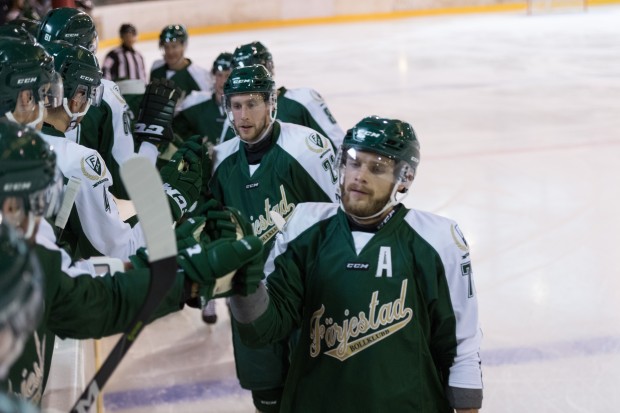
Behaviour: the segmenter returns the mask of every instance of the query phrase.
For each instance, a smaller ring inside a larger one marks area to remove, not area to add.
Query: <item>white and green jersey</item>
[[[277,109],[277,118],[285,122],[293,123],[309,127],[317,131],[331,140],[336,150],[340,147],[344,138],[345,134],[330,111],[326,103],[320,94],[313,89],[307,88],[303,88],[287,89],[281,86],[278,90]]]
[[[293,353],[280,412],[453,412],[446,394],[445,386],[478,395],[481,403],[482,388],[479,352],[481,333],[478,323],[477,298],[472,276],[469,248],[455,221],[429,213],[399,207],[394,210],[375,233],[351,231],[347,217],[338,204],[301,203],[276,240],[265,267],[267,289],[260,288],[257,294],[268,292],[268,304],[259,309],[251,309],[247,324],[238,324],[241,336],[248,345],[256,345],[280,340],[296,328],[301,328],[301,336]],[[239,319],[238,305],[239,296],[230,300],[234,316]]]
[[[238,136],[215,147],[213,156],[214,172],[209,185],[214,197],[225,205],[237,208],[249,219],[257,236],[269,247],[277,229],[270,215],[270,211],[274,211],[287,219],[293,211],[296,205],[302,202],[319,201],[327,202],[336,200],[336,188],[337,179],[333,164],[335,156],[334,148],[329,140],[315,131],[306,127],[282,122],[275,120],[273,127],[273,144],[258,165],[249,165],[243,145]]]
[[[80,189],[77,195],[66,226],[59,240],[60,244],[68,244],[71,256],[75,259],[103,255],[127,261],[129,256],[135,253],[138,248],[145,245],[144,234],[139,224],[133,226],[121,220],[117,206],[109,190],[114,181],[107,166],[97,151],[77,144],[65,138],[64,134],[45,124],[41,132],[44,140],[53,147],[57,155],[57,165],[65,179],[65,183],[72,177],[80,179]]]
[[[116,186],[110,189],[116,197],[123,199],[129,199],[120,178],[120,165],[134,155],[134,143],[130,121],[129,107],[122,95],[118,86],[115,82],[102,78],[103,94],[101,106],[90,108],[77,127],[65,134],[67,138],[83,146],[96,150],[101,155],[109,169]]]

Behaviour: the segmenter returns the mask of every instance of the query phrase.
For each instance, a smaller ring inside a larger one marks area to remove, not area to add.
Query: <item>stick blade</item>
[[[146,157],[136,156],[126,161],[121,167],[120,174],[131,199],[135,204],[144,205],[144,211],[140,211],[139,218],[143,229],[149,254],[149,263],[165,258],[177,255],[176,242],[172,229],[173,221],[167,197],[162,188],[163,183],[157,170]],[[148,227],[150,231],[144,231]]]

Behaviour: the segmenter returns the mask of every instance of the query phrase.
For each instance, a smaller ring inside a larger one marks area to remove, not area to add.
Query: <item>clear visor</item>
[[[372,152],[361,151],[354,148],[342,148],[339,152],[337,162],[339,169],[339,191],[342,205],[345,211],[354,217],[362,219],[369,219],[379,216],[392,206],[400,202],[406,194],[413,180],[413,171],[409,164]]]
[[[39,216],[45,218],[51,218],[56,216],[61,206],[64,186],[63,183],[63,177],[59,169],[57,167],[53,182],[46,188],[29,195],[29,203],[30,209],[35,216]]]
[[[54,73],[51,77],[51,81],[43,85],[39,88],[38,95],[40,100],[44,102],[45,107],[50,108],[54,108],[60,106],[62,103],[64,95],[64,91],[62,79],[58,73]]]

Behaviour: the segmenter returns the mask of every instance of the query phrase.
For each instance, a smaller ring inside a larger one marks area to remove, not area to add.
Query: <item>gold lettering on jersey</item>
[[[380,291],[374,291],[370,301],[368,314],[360,311],[357,316],[345,318],[340,325],[331,318],[322,319],[325,312],[324,305],[312,315],[310,336],[311,340],[310,351],[311,357],[318,357],[321,353],[323,344],[328,348],[325,354],[343,361],[359,352],[364,350],[403,328],[413,319],[413,309],[406,307],[405,301],[406,297],[408,280],[402,280],[400,296],[394,300],[381,305],[378,296]],[[349,317],[349,311],[345,310],[345,317]]]
[[[294,210],[296,204],[288,202],[284,185],[280,185],[280,190],[281,198],[277,204],[272,207],[269,198],[264,199],[265,214],[259,215],[257,219],[251,217],[254,234],[260,238],[263,243],[267,243],[278,231],[278,230],[273,221],[269,212],[274,211],[285,218]]]
[[[38,333],[35,330],[34,335],[35,346],[38,360],[33,363],[31,372],[25,369],[21,372],[22,378],[21,382],[19,386],[19,390],[13,388],[12,384],[9,380],[8,386],[9,392],[15,394],[19,397],[29,401],[35,404],[40,404],[42,396],[43,386],[42,386],[44,374],[46,345],[46,338],[44,334],[43,340],[39,339]]]

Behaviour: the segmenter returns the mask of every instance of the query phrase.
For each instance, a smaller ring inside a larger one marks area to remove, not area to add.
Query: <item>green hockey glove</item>
[[[224,238],[240,239],[242,237],[237,237],[236,227],[230,212],[225,210],[221,203],[212,198],[199,207],[201,216],[205,216],[207,221],[204,229],[206,234],[213,240]]]
[[[148,141],[154,144],[158,144],[172,141],[173,137],[172,123],[175,107],[178,100],[181,95],[181,90],[177,87],[173,81],[165,79],[153,79],[147,86],[140,104],[139,112],[134,129],[134,137],[139,141]]]
[[[160,173],[164,183],[163,188],[168,196],[172,214],[174,221],[178,222],[182,215],[194,208],[197,201],[202,184],[201,145],[188,141],[183,144],[166,165],[161,168]]]
[[[204,230],[206,218],[202,217],[191,217],[186,220],[180,225],[175,228],[175,234],[177,242],[177,250],[182,250],[190,247],[201,241],[209,241],[209,240]]]
[[[208,243],[204,242],[195,245],[180,252],[177,259],[179,266],[183,269],[185,276],[200,286],[200,295],[208,300],[214,297],[227,296],[233,294],[233,278],[237,269],[252,261],[258,257],[262,257],[262,251],[263,245],[259,238],[252,236],[247,236],[240,240],[222,239]]]

